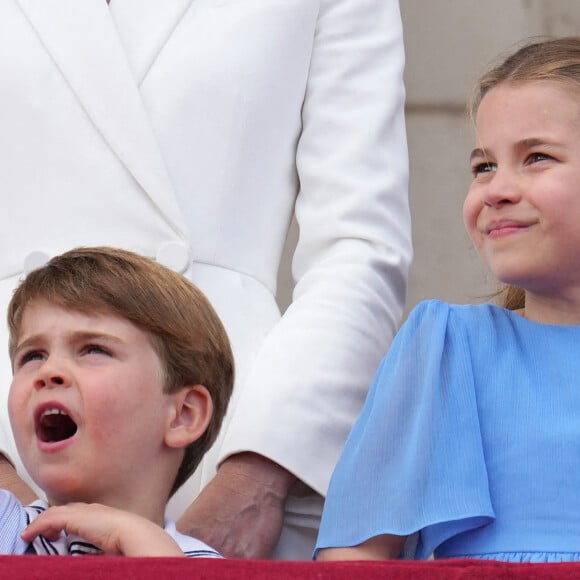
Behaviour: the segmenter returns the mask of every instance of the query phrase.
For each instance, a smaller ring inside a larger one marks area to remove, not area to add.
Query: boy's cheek
[[[18,436],[24,428],[27,421],[27,407],[25,397],[23,391],[17,385],[13,384],[10,389],[8,397],[8,414],[10,422],[15,438],[19,439]]]

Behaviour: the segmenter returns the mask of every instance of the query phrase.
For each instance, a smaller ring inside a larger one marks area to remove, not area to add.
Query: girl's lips
[[[529,223],[521,222],[513,220],[499,220],[490,223],[485,230],[489,238],[495,239],[504,237],[527,230],[532,225]]]

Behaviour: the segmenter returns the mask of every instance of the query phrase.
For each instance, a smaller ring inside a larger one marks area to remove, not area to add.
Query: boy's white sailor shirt
[[[77,536],[63,531],[57,540],[48,540],[42,536],[38,536],[31,544],[21,539],[20,534],[37,516],[49,507],[47,502],[43,500],[38,500],[24,507],[13,494],[6,490],[0,489],[0,554],[9,554],[13,555],[26,554],[49,555],[94,555],[103,554],[100,549]],[[186,557],[197,558],[222,558],[219,553],[198,539],[182,534],[176,530],[175,523],[166,519],[165,530],[177,543]]]

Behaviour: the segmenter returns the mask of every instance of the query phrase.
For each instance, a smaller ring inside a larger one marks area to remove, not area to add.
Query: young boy
[[[227,335],[217,315],[200,291],[183,277],[149,259],[127,251],[109,248],[81,248],[62,254],[28,275],[14,293],[8,312],[13,379],[9,395],[9,415],[18,451],[32,478],[45,493],[48,500],[24,506],[6,490],[0,494],[0,553],[72,554],[101,552],[114,555],[220,557],[215,551],[198,540],[178,533],[173,523],[164,520],[166,502],[194,470],[218,434],[233,387],[233,359]]]

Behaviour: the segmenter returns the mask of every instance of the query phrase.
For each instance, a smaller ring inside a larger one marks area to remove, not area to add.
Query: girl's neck
[[[526,291],[525,306],[522,310],[516,312],[529,320],[545,324],[560,325],[580,325],[580,296],[571,297],[556,297],[536,294]]]

